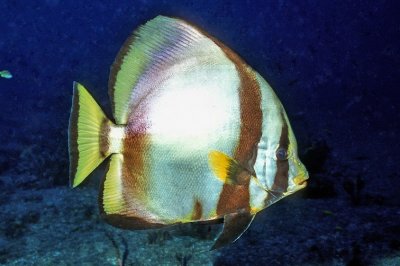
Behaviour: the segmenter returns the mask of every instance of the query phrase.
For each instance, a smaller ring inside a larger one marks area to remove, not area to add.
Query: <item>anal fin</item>
[[[239,212],[235,213],[224,215],[224,223],[223,230],[210,250],[214,250],[236,241],[247,229],[253,220],[255,215],[253,215],[248,212]]]
[[[101,212],[107,214],[117,214],[123,211],[127,208],[123,195],[122,171],[123,159],[123,154],[113,154],[110,159],[107,171],[100,192],[100,196]]]
[[[168,225],[159,220],[157,216],[148,210],[146,206],[138,195],[141,191],[140,190],[132,192],[124,181],[127,177],[127,173],[124,169],[124,156],[121,154],[112,154],[110,158],[105,176],[101,183],[99,194],[99,201],[100,213],[104,220],[113,226],[125,229],[136,230],[164,227]]]

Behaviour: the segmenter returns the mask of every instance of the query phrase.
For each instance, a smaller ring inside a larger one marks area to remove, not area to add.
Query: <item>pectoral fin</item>
[[[255,215],[253,215],[248,212],[240,212],[236,213],[228,214],[224,216],[224,223],[223,230],[210,250],[214,250],[236,241],[247,229],[253,220]]]
[[[256,185],[260,187],[260,188],[269,192],[269,190],[262,185],[255,175],[254,175],[248,170],[237,162],[236,160],[221,152],[217,151],[213,151],[209,153],[209,164],[211,169],[217,178],[225,184],[236,185],[243,185],[247,183],[249,179],[253,179]]]
[[[209,163],[212,170],[218,179],[222,181],[223,183],[228,184],[241,185],[246,184],[250,177],[251,177],[251,173],[241,166],[237,161],[225,154],[221,152],[217,151],[213,151],[209,153]]]

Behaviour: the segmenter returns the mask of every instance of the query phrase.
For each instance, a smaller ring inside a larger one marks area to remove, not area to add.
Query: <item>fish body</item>
[[[179,223],[213,221],[224,219],[224,228],[212,248],[217,248],[234,241],[247,229],[255,214],[280,199],[304,187],[308,174],[298,157],[296,141],[283,106],[267,82],[235,53],[213,37],[180,19],[159,16],[140,27],[127,39],[116,58],[110,72],[109,89],[114,120],[108,119],[86,89],[80,83],[74,83],[74,92],[69,131],[70,174],[71,186],[76,187],[104,160],[109,157],[108,166],[99,194],[100,211],[105,220],[114,226],[130,229],[156,228]]]
[[[0,71],[0,77],[7,79],[11,79],[13,77],[11,73],[7,70],[4,70]]]

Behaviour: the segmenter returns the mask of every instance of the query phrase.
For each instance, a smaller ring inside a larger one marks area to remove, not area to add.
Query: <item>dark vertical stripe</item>
[[[109,154],[110,143],[109,142],[109,135],[111,128],[109,121],[107,119],[103,119],[103,120],[100,127],[99,141],[100,145],[100,153],[104,158],[108,156]]]
[[[191,220],[196,221],[196,220],[200,220],[202,216],[202,206],[201,204],[197,199],[194,206],[193,213],[191,219]]]
[[[73,182],[77,172],[79,157],[78,145],[77,141],[78,135],[78,127],[79,111],[80,107],[79,102],[79,92],[77,88],[77,84],[78,83],[74,82],[73,87],[73,94],[72,105],[69,123],[68,137],[69,159],[70,165],[69,172],[70,186],[73,187]]]
[[[288,160],[277,160],[277,170],[272,188],[272,190],[276,191],[285,192],[287,191],[288,184],[288,180],[289,164]],[[289,145],[289,135],[287,122],[284,115],[283,110],[281,110],[282,128],[281,134],[279,142],[279,148],[284,148],[287,152]]]
[[[239,93],[240,101],[240,134],[238,144],[235,151],[234,157],[238,162],[249,170],[253,170],[254,162],[253,157],[254,153],[254,149],[256,149],[262,134],[262,124],[261,95],[259,84],[256,78],[255,72],[236,54],[222,43],[205,33],[203,33],[217,44],[223,50],[226,55],[235,65],[240,81]],[[249,186],[250,180],[247,180],[242,186],[224,184],[217,206],[217,214],[222,215],[228,213],[236,212],[241,209],[250,210],[250,199]]]
[[[148,190],[148,174],[146,170],[145,154],[148,149],[149,138],[145,132],[138,132],[132,125],[128,124],[125,131],[125,136],[123,144],[123,152],[124,160],[122,170],[122,179],[124,191],[124,199],[128,202],[139,199],[144,199],[146,191]]]
[[[281,198],[283,193],[287,191],[288,184],[289,164],[288,160],[280,160],[276,159],[277,170],[274,178],[274,182],[271,188],[273,194],[269,193],[266,200],[266,204],[267,206],[273,203],[269,201],[273,200],[275,201]],[[289,134],[287,122],[285,118],[284,112],[282,108],[281,113],[282,125],[282,129],[280,137],[278,150],[280,148],[284,148],[287,152],[289,145]]]

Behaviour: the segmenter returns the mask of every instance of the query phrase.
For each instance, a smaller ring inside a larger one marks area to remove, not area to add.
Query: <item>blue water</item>
[[[0,78],[0,265],[11,265],[99,265],[115,265],[113,244],[102,231],[112,232],[116,237],[130,235],[129,250],[125,265],[185,265],[183,255],[172,252],[182,249],[180,241],[188,237],[191,251],[204,240],[195,233],[174,234],[154,243],[145,231],[140,235],[111,228],[98,218],[95,184],[88,184],[86,189],[72,191],[68,186],[67,130],[74,79],[86,85],[107,113],[111,114],[107,91],[109,69],[121,45],[136,27],[159,14],[183,18],[210,33],[235,51],[270,83],[285,107],[298,141],[302,158],[311,174],[309,187],[296,195],[273,206],[258,216],[249,230],[235,243],[217,252],[207,254],[185,251],[187,265],[331,265],[400,265],[400,227],[397,219],[400,215],[399,154],[397,147],[399,134],[400,34],[399,4],[394,1],[295,1],[291,0],[269,1],[72,1],[46,0],[40,1],[4,0],[0,3],[0,70],[9,70],[14,77],[10,79]],[[143,256],[154,256],[153,261],[144,260]]]

